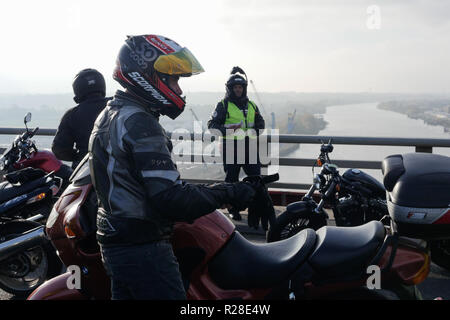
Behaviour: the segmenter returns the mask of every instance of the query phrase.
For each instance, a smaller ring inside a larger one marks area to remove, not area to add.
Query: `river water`
[[[443,127],[425,124],[423,120],[412,119],[403,114],[376,108],[378,103],[342,105],[327,107],[326,112],[323,117],[329,124],[317,135],[330,136],[343,136],[415,138],[429,138],[450,139],[450,134],[445,132]],[[415,152],[415,147],[379,146],[336,145],[333,152],[330,156],[331,160],[361,160],[382,161],[387,155],[402,153]],[[312,178],[312,168],[290,167],[279,167],[280,181],[294,183],[310,183]],[[287,157],[300,158],[316,158],[320,152],[320,144],[302,144],[299,149],[292,153]],[[450,148],[433,148],[433,153],[450,156]],[[375,170],[363,169],[368,173],[381,181],[382,177],[381,170]],[[346,169],[341,168],[341,174]],[[270,169],[269,174],[275,171]]]

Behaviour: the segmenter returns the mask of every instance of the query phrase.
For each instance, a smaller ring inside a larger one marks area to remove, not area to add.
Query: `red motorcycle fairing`
[[[30,167],[43,170],[48,173],[54,171],[58,171],[63,163],[51,152],[46,150],[40,150],[36,152],[33,152],[29,158],[23,158],[12,165],[17,169],[25,168]]]
[[[83,271],[81,279],[82,286],[86,293],[98,299],[110,299],[110,280],[105,271],[102,261],[98,245],[96,241],[94,229],[87,228],[89,218],[86,217],[87,211],[84,205],[86,200],[93,191],[92,184],[88,184],[77,186],[70,184],[55,204],[52,212],[47,220],[46,229],[47,236],[52,242],[57,251],[59,256],[66,266],[74,265],[79,266]]]
[[[398,280],[407,285],[415,285],[421,283],[428,275],[430,271],[430,260],[429,255],[426,249],[421,249],[416,246],[407,243],[404,238],[400,238],[398,247],[395,251],[395,256],[393,260],[390,272],[386,274],[384,280],[387,281]],[[388,265],[393,250],[393,246],[389,245],[384,255],[378,264],[382,269]]]
[[[47,281],[35,290],[26,300],[87,300],[86,296],[76,289],[69,289],[67,284],[72,273],[68,272],[58,276]]]

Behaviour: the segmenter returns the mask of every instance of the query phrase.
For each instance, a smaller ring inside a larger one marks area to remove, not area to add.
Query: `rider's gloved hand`
[[[231,184],[232,195],[230,195],[229,204],[230,206],[239,211],[242,211],[249,207],[249,206],[253,201],[256,193],[255,190],[251,184],[246,182],[239,182]]]
[[[272,200],[269,194],[266,186],[263,182],[261,176],[251,176],[244,178],[244,181],[252,185],[256,192],[255,196],[248,208],[248,226],[253,228],[258,229],[260,222],[263,230],[267,231],[268,229],[269,222],[273,223],[276,217],[275,212],[273,206]]]

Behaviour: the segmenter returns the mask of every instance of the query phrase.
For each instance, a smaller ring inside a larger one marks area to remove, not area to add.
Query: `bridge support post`
[[[415,148],[415,152],[430,153],[434,152],[433,151],[433,147],[429,146],[416,146]]]

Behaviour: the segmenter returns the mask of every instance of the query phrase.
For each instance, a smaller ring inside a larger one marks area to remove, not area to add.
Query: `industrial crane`
[[[261,108],[264,114],[264,117],[267,117],[267,114],[265,109],[263,105],[262,104],[261,100],[259,96],[255,86],[252,80],[250,80],[250,82],[253,88],[255,94],[258,101],[258,104]]]
[[[193,116],[196,121],[201,123],[202,125],[202,130],[204,131],[206,130],[204,126],[203,122],[201,122],[192,108],[189,108]]]

